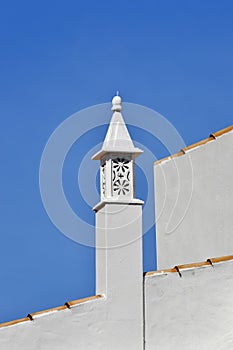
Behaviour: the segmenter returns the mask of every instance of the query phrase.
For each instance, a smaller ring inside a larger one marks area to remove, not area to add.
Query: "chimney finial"
[[[122,108],[122,101],[120,96],[119,95],[119,91],[117,91],[116,95],[113,97],[112,102],[112,111],[119,112],[121,112]]]

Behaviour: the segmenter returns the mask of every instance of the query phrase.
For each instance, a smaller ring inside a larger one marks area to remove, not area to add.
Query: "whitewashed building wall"
[[[185,154],[156,163],[154,168],[155,176],[156,231],[157,249],[157,269],[169,268],[175,265],[204,260],[211,257],[229,255],[233,253],[233,169],[232,161],[233,157],[233,130],[218,136],[207,143],[186,148]]]
[[[180,269],[181,276],[176,272],[161,272],[145,276],[145,312],[146,350],[229,350],[233,349],[233,260],[230,260],[200,267],[192,267]]]

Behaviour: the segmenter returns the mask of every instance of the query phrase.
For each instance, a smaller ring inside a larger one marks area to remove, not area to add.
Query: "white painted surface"
[[[107,299],[108,311],[108,319],[103,322],[102,328],[108,338],[107,329],[112,329],[111,336],[108,341],[108,348],[125,349],[143,350],[143,277],[142,254],[142,201],[135,199],[134,158],[143,152],[134,146],[121,113],[121,100],[120,96],[114,96],[112,103],[113,115],[101,151],[92,158],[101,160],[101,173],[100,181],[101,193],[101,203],[95,207],[96,212],[96,293],[105,295]],[[110,327],[109,320],[113,323]]]
[[[33,321],[29,321],[19,324],[0,329],[0,350],[79,350],[97,350],[141,349],[137,343],[136,347],[134,338],[137,340],[139,336],[137,333],[138,329],[138,320],[133,318],[135,315],[134,310],[129,309],[125,310],[121,307],[126,307],[126,302],[122,302],[122,306],[110,298],[108,300],[104,299],[100,299],[92,300],[68,309],[44,315],[37,318]],[[119,295],[119,299],[123,299],[123,295]]]
[[[100,151],[94,155],[92,159],[99,160],[103,158],[107,153],[121,153],[122,156],[127,153],[135,157],[144,152],[136,147],[134,145],[131,138],[122,115],[121,112],[122,108],[122,104],[120,96],[114,96],[112,103],[112,109],[113,113],[107,133],[102,147]]]
[[[100,160],[100,178],[101,200],[93,209],[96,211],[100,209],[105,203],[113,203],[143,204],[143,202],[135,198],[135,173],[134,169],[135,165],[135,158],[140,155],[143,151],[135,147],[128,131],[122,115],[121,113],[122,105],[120,96],[115,96],[112,101],[112,105],[113,115],[101,150],[91,158],[95,160]]]
[[[92,349],[101,349],[100,343],[104,344],[104,338],[105,338],[101,332],[100,321],[104,312],[105,301],[101,298],[96,300],[90,301],[72,308],[55,312],[51,314],[45,314],[33,321],[23,322],[23,323],[0,329],[0,350],[61,350]],[[99,340],[103,338],[102,342]]]
[[[207,258],[232,254],[233,250],[233,207],[232,203],[233,195],[233,168],[232,164],[233,154],[233,132],[229,132],[214,140],[196,148],[192,149],[185,155],[169,160],[163,162],[155,166],[155,184],[157,255],[158,269],[170,268],[175,265],[206,260]]]
[[[146,350],[233,350],[233,262],[229,261],[211,266],[193,269],[181,270],[182,276],[181,279],[177,273],[160,274],[145,277],[146,303],[145,327],[146,333]]]
[[[141,205],[106,204],[96,215],[96,243],[97,247],[105,247],[108,249],[97,248],[96,253],[96,294],[103,294],[107,297],[108,317],[106,324],[102,322],[103,331],[108,338],[107,327],[112,328],[111,335],[109,339],[109,349],[113,347],[116,349],[128,349],[143,350],[143,277],[142,254],[142,210]],[[109,319],[112,323],[112,326],[109,325]]]

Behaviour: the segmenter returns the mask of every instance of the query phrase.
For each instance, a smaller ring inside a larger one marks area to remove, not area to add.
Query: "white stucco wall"
[[[145,318],[146,350],[220,350],[229,350],[233,348],[233,260],[227,262],[219,263],[200,268],[181,269],[182,278],[177,272],[169,273],[156,273],[145,278]]]
[[[106,295],[108,303],[108,320],[112,319],[112,330],[107,349],[119,349],[124,349],[143,350],[143,276],[142,253],[142,205],[129,204],[105,204],[96,214],[96,244],[98,248],[96,250],[96,293]],[[108,338],[108,333],[105,329],[105,324],[102,323],[103,330]],[[100,248],[105,246],[107,249]]]
[[[165,160],[160,163],[155,165],[155,190],[156,212],[157,258],[158,269],[169,268],[175,265],[204,260],[211,257],[229,255],[233,253],[233,236],[232,232],[233,224],[233,208],[232,204],[233,194],[233,168],[232,164],[233,154],[233,132],[231,131],[203,145],[185,151],[186,154],[169,160]]]
[[[106,338],[102,331],[102,326],[100,320],[107,317],[107,307],[106,300],[102,299],[93,300],[62,311],[58,311],[48,314],[47,313],[37,317],[33,321],[29,321],[0,329],[0,350],[74,350],[78,349],[82,350],[87,349],[97,349],[108,348],[103,344],[106,344]]]
[[[75,306],[70,309],[48,313],[35,317],[34,321],[29,321],[6,327],[0,329],[0,350],[7,350],[90,350],[107,350],[111,349],[116,350],[122,349],[123,350],[138,348],[135,344],[134,338],[138,339],[137,328],[137,324],[139,320],[132,318],[130,314],[128,316],[128,328],[123,316],[123,321],[120,314],[123,309],[119,308],[114,313],[114,303],[110,300],[103,298],[99,299],[90,301]],[[118,318],[115,317],[118,310]],[[119,344],[125,345],[119,347]]]

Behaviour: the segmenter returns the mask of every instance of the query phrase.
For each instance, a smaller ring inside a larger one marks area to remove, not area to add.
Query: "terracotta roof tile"
[[[210,134],[210,136],[214,136],[212,137],[216,138],[220,136],[231,131],[232,129],[233,131],[233,125],[230,126],[225,128],[214,133]]]
[[[28,317],[33,320],[36,316],[39,316],[43,314],[57,311],[63,310],[68,308],[67,305],[61,305],[63,306],[59,306],[57,307],[51,308],[44,310],[28,314]]]
[[[102,295],[95,295],[97,296],[93,296],[80,299],[71,301],[70,302],[66,302],[65,305],[70,308],[70,307],[83,303],[88,301],[97,299],[102,297]]]
[[[182,151],[185,153],[191,149],[192,149],[199,146],[206,144],[206,143],[214,140],[216,138],[212,136],[211,136],[210,137],[197,142],[188,146],[184,148],[182,148]]]
[[[92,300],[98,299],[104,296],[100,295],[95,295],[97,296],[92,296],[75,300],[68,302],[61,306],[55,307],[48,309],[28,314],[27,317],[16,320],[11,321],[2,323],[0,324],[0,328],[1,328],[22,323],[26,321],[30,321],[34,320],[37,316],[42,316],[43,314],[47,314],[51,312],[54,312],[64,310],[73,306]]]
[[[177,153],[169,156],[165,158],[163,158],[159,160],[158,160],[153,164],[157,164],[156,165],[166,160],[169,160],[180,156],[185,154],[184,151],[180,150],[182,151],[180,151]]]
[[[23,318],[7,322],[3,323],[0,324],[0,328],[9,326],[14,325],[27,321],[31,321],[32,320],[28,317],[24,317],[26,318]]]
[[[231,256],[225,256],[214,258],[212,258],[209,259],[213,265],[213,263],[225,262],[223,261],[233,260],[233,255],[229,255]]]
[[[182,269],[186,269],[198,267],[208,266],[211,265],[210,261],[203,261],[205,262],[200,262],[185,264],[176,266],[181,270]]]
[[[146,274],[144,275],[148,276],[156,274],[166,273],[170,273],[177,272],[177,270],[174,266],[174,268],[161,270],[158,270],[146,272]]]
[[[200,268],[198,267],[210,266],[215,264],[213,263],[218,263],[227,261],[232,260],[233,260],[233,255],[228,255],[230,256],[225,256],[214,258],[207,259],[206,261],[200,262],[191,263],[180,265],[175,266],[175,267],[170,269],[160,270],[150,271],[145,274],[145,276],[147,276],[164,273],[172,273],[176,272],[176,273],[183,269]]]
[[[197,147],[205,144],[209,142],[214,140],[220,136],[233,130],[233,125],[216,132],[209,134],[211,135],[207,138],[202,140],[183,148],[177,153],[161,159],[156,161],[153,165],[157,165],[167,160],[170,160],[177,157],[181,156],[185,154],[190,150]]]

